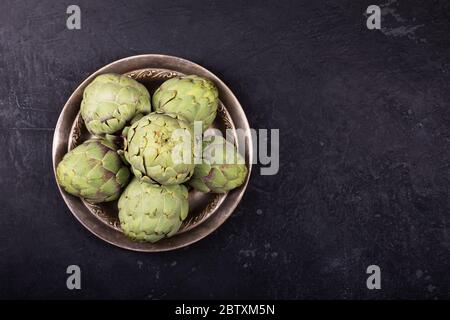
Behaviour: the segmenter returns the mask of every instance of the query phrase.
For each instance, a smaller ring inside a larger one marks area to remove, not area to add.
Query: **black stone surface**
[[[301,1],[0,1],[0,144],[2,152],[0,164],[0,298],[118,298],[157,299],[180,298],[266,298],[313,299],[450,298],[450,212],[449,191],[450,169],[450,6],[448,1]],[[74,219],[59,194],[52,172],[51,148],[53,132],[59,113],[67,98],[80,82],[98,68],[119,58],[143,53],[164,53],[190,59],[212,70],[230,86],[242,103],[253,128],[280,128],[280,172],[274,176],[262,176],[255,169],[246,195],[232,217],[211,236],[185,249],[161,254],[141,254],[118,249],[94,237]],[[382,30],[368,31],[364,13],[369,3],[382,6]],[[82,30],[71,31],[66,28],[66,7],[77,3],[82,9]],[[382,273],[382,289],[371,291],[366,288],[366,267],[372,264],[380,265]],[[82,271],[82,290],[66,290],[66,266],[78,264]]]

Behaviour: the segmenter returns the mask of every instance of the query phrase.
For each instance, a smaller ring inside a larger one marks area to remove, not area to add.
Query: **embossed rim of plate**
[[[190,230],[172,237],[153,243],[136,242],[129,239],[122,233],[109,227],[103,223],[86,208],[80,198],[72,196],[64,191],[57,185],[67,206],[78,221],[92,233],[106,242],[125,249],[142,252],[157,252],[173,250],[187,246],[202,239],[217,229],[232,213],[242,198],[250,179],[253,159],[252,139],[249,124],[241,105],[230,89],[213,73],[201,66],[188,60],[172,56],[156,54],[146,54],[126,58],[115,61],[101,68],[92,74],[79,85],[68,99],[61,112],[56,126],[53,140],[52,155],[54,173],[56,178],[56,166],[67,151],[67,146],[72,125],[70,119],[74,120],[80,108],[73,101],[81,98],[85,87],[98,75],[109,72],[123,74],[135,70],[146,68],[158,68],[179,71],[186,74],[195,74],[212,79],[218,88],[220,98],[234,122],[235,128],[243,129],[246,133],[245,148],[245,157],[249,172],[245,183],[240,187],[229,192],[224,201],[212,216],[201,224]]]

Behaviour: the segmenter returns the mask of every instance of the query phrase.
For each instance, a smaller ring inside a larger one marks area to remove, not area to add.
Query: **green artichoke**
[[[98,203],[116,200],[120,196],[121,188],[125,186],[128,181],[130,173],[128,168],[126,167],[117,153],[114,144],[103,139],[91,139],[78,146],[65,155],[62,161],[58,164],[56,172],[58,183],[64,190],[73,195],[81,197],[92,203]]]
[[[81,115],[85,123],[88,130],[93,134],[98,135],[111,134],[123,129],[128,122],[139,113],[147,114],[151,111],[150,96],[146,88],[141,84],[133,79],[123,75],[113,74],[104,74],[96,77],[84,90],[83,99],[81,103]]]
[[[127,236],[135,240],[155,242],[165,237],[171,237],[177,232],[188,213],[188,193],[187,188],[183,185],[162,186],[157,184],[152,184],[140,181],[135,177],[124,191],[120,198],[118,203],[120,224],[123,231]]]
[[[195,75],[190,75],[172,78],[166,81],[156,90],[153,96],[152,101],[155,111],[160,111],[170,113],[178,114],[184,117],[191,125],[195,121],[202,121],[203,131],[215,120],[218,104],[218,91],[214,84],[209,80]]]
[[[248,171],[243,158],[237,151],[234,145],[230,143],[220,136],[214,136],[211,140],[203,142],[203,159],[202,163],[195,166],[194,173],[189,183],[194,189],[204,192],[224,193],[243,184],[246,178]]]
[[[194,136],[191,126],[179,116],[170,114],[151,113],[133,124],[127,131],[127,135],[125,143],[124,154],[125,159],[130,163],[134,175],[143,181],[151,183],[158,183],[164,185],[170,185],[183,183],[189,179],[193,173],[194,169]],[[185,146],[188,141],[189,145]]]

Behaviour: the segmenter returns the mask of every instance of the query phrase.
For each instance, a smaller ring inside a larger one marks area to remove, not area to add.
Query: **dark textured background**
[[[450,169],[450,6],[447,1],[391,1],[383,3],[382,31],[368,31],[365,26],[365,8],[374,2],[336,1],[0,1],[0,142],[2,153],[0,164],[0,298],[308,298],[359,298],[450,298],[450,212],[449,191]],[[53,131],[59,113],[67,98],[80,82],[98,68],[119,58],[142,53],[165,53],[190,59],[212,70],[230,86],[242,103],[253,128],[280,128],[280,173],[275,176],[260,176],[256,169],[243,200],[231,218],[211,236],[185,249],[162,254],[139,254],[118,249],[94,237],[75,220],[65,205],[57,189],[52,171],[51,150]],[[82,269],[82,291],[66,290],[66,266],[77,263]],[[382,291],[366,290],[366,267],[376,263],[382,268]],[[81,6],[82,31],[66,30],[66,8],[73,2]]]

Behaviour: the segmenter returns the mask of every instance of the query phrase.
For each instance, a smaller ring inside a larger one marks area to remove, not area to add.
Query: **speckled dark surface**
[[[450,212],[449,191],[450,169],[450,8],[448,1],[392,1],[382,4],[382,31],[366,30],[364,11],[371,2],[340,1],[45,1],[1,1],[0,8],[0,142],[2,150],[0,165],[0,298],[163,298],[293,298],[297,299],[450,298]],[[280,128],[280,170],[277,176],[261,176],[255,169],[246,195],[233,216],[211,236],[183,250],[159,254],[138,254],[113,247],[94,237],[73,218],[59,194],[52,172],[51,149],[53,130],[64,102],[80,82],[99,67],[119,58],[142,53],[165,53],[190,59],[212,70],[232,88],[244,107],[253,128]],[[77,263],[82,269],[82,291],[66,290],[66,266]],[[66,30],[66,7],[73,2],[81,6],[82,31]],[[380,265],[382,272],[382,290],[367,291],[365,269],[372,264]]]

